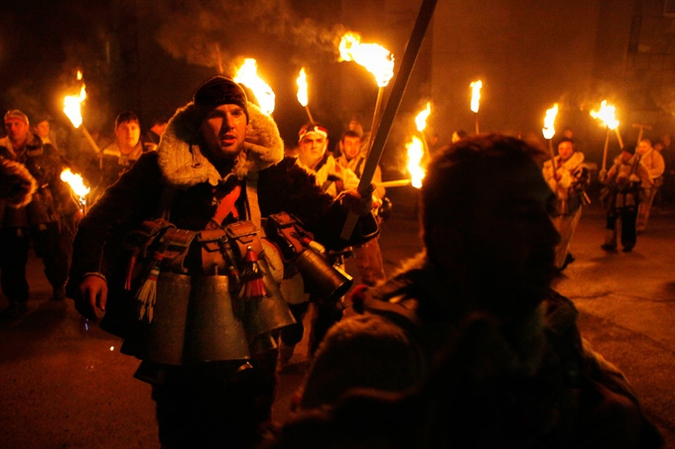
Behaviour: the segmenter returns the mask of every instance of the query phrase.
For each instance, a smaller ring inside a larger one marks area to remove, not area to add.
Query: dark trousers
[[[625,248],[632,249],[636,243],[636,223],[638,210],[638,206],[626,206],[628,207],[615,208],[611,208],[607,213],[606,229],[612,231],[616,232],[617,219],[621,219],[621,234],[620,239],[622,247]]]
[[[2,228],[0,231],[0,285],[4,294],[11,303],[24,303],[28,301],[29,292],[29,288],[26,276],[26,267],[28,259],[28,254],[30,246],[30,240],[28,235],[23,228]]]
[[[65,285],[67,279],[69,267],[69,255],[72,242],[66,233],[61,233],[58,222],[52,222],[47,224],[45,229],[41,229],[32,233],[34,240],[36,254],[43,259],[44,271],[46,277],[54,289],[62,289]]]
[[[270,419],[276,379],[275,372],[277,352],[274,351],[252,362],[254,367],[238,372],[222,362],[208,363],[196,368],[175,367],[168,375],[163,385],[153,385],[152,397],[156,404],[156,415],[159,426],[159,437],[162,448],[168,449],[181,448],[251,448],[260,444],[261,425]]]

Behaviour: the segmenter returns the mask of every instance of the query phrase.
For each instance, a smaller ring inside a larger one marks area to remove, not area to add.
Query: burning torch
[[[542,130],[544,138],[548,141],[548,145],[550,154],[553,179],[557,181],[557,176],[555,162],[555,153],[552,141],[552,139],[555,134],[555,129],[554,125],[556,117],[558,113],[558,105],[556,102],[553,107],[547,110],[544,120],[544,126]]]
[[[362,193],[368,191],[381,156],[394,120],[418,55],[420,47],[436,6],[437,0],[423,0],[400,67],[393,85],[392,91],[382,116],[381,124],[378,128],[364,166],[358,189]],[[345,241],[350,239],[354,228],[358,220],[358,216],[352,213],[348,215],[342,229],[341,236]]]
[[[296,80],[298,88],[297,94],[297,98],[299,102],[305,109],[309,119],[309,121],[313,123],[314,121],[308,106],[308,85],[306,72],[304,67],[302,67]]]
[[[369,72],[373,74],[378,87],[378,92],[370,131],[371,141],[371,148],[376,129],[379,109],[381,105],[384,87],[387,86],[394,73],[394,57],[392,53],[381,45],[371,43],[365,44],[361,43],[361,38],[359,34],[350,32],[342,36],[339,46],[340,57],[339,61],[353,61],[366,68]]]
[[[239,69],[234,79],[235,82],[245,85],[252,91],[255,96],[262,111],[267,115],[271,115],[275,108],[275,94],[269,85],[258,76],[257,71],[257,63],[255,59],[251,58],[246,58],[243,64]]]
[[[81,129],[85,137],[96,153],[101,153],[100,149],[86,128],[83,124],[83,118],[81,112],[81,104],[87,97],[84,82],[80,89],[79,95],[75,96],[66,96],[64,99],[64,106],[63,111],[76,129]],[[78,81],[82,79],[82,72],[78,71],[77,76]]]
[[[603,122],[606,128],[606,135],[603,152],[602,168],[599,175],[603,178],[606,173],[606,163],[608,150],[608,146],[610,134],[610,130],[616,130],[617,136],[619,140],[620,146],[623,150],[623,143],[621,140],[618,130],[619,122],[615,117],[615,107],[612,105],[608,105],[606,100],[603,100],[599,111],[590,111],[590,115],[594,118],[599,119]]]
[[[72,172],[68,167],[62,171],[60,175],[60,179],[65,182],[69,185],[72,191],[77,197],[77,202],[81,212],[84,214],[86,213],[86,195],[90,192],[90,188],[85,185],[81,176],[81,175],[72,173]]]
[[[424,134],[424,130],[426,127],[426,122],[431,112],[431,105],[428,101],[425,108],[415,118],[415,123],[419,136],[413,135],[410,142],[406,143],[407,156],[408,158],[407,169],[411,176],[411,179],[405,179],[381,182],[376,185],[387,188],[392,187],[400,187],[410,185],[416,188],[421,188],[423,179],[425,175],[425,171],[422,167],[422,162],[429,154]]]
[[[478,115],[482,85],[482,80],[476,80],[478,81],[471,82],[470,86],[472,94],[470,106],[471,109],[474,114],[475,128],[475,133],[480,134]]]

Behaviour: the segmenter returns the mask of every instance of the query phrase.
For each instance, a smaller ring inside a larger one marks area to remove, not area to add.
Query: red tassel
[[[245,257],[245,264],[241,274],[242,286],[242,296],[246,299],[260,299],[267,295],[263,279],[263,273],[258,263],[258,257],[254,250],[248,246]]]

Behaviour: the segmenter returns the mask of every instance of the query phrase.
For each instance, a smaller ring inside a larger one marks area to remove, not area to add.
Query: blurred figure
[[[144,146],[141,140],[141,131],[139,118],[133,111],[126,111],[119,114],[116,118],[114,124],[115,139],[111,144],[104,148],[99,156],[99,171],[98,181],[91,193],[89,203],[93,204],[102,196],[105,189],[118,180],[122,174],[126,172],[133,166],[143,153],[149,151]]]
[[[56,135],[56,134],[51,128],[50,117],[45,117],[40,121],[33,127],[33,131],[41,140],[43,144],[49,144],[55,148],[58,152],[59,148]]]
[[[556,195],[555,209],[551,213],[551,218],[562,239],[556,248],[555,266],[558,270],[562,270],[575,259],[569,251],[570,243],[581,216],[583,205],[590,204],[585,191],[590,183],[590,174],[584,163],[584,154],[576,150],[574,141],[564,137],[557,145],[558,155],[553,159],[545,162],[542,171],[545,179],[551,189]]]
[[[303,168],[314,177],[316,185],[335,199],[348,190],[356,189],[360,180],[351,169],[342,167],[327,149],[329,144],[328,131],[322,124],[313,122],[302,126],[299,132],[297,165]],[[295,319],[296,323],[281,330],[281,339],[280,356],[282,363],[288,362],[292,356],[296,345],[302,340],[304,333],[303,320],[309,309],[310,305],[314,308],[309,338],[309,356],[313,355],[328,329],[342,318],[343,307],[342,303],[312,294],[308,297],[300,293],[296,286],[296,294],[289,293],[286,298]],[[330,263],[341,268],[344,266],[344,255],[349,253],[341,251],[331,254],[327,254]]]
[[[653,148],[652,143],[650,139],[642,139],[639,143],[637,149],[637,156],[639,154],[640,162],[648,171],[651,182],[651,186],[644,191],[644,200],[641,201],[638,207],[638,212],[636,224],[636,232],[641,233],[646,229],[652,205],[659,188],[663,183],[663,176],[665,169],[665,164],[664,159],[661,153]]]
[[[621,226],[621,243],[624,252],[631,252],[636,243],[636,223],[638,212],[638,207],[645,190],[651,188],[651,181],[648,171],[640,161],[640,154],[633,154],[636,147],[627,145],[620,155],[614,160],[614,164],[607,173],[605,179],[600,179],[605,185],[601,194],[601,198],[606,210],[606,231],[605,241],[600,247],[606,251],[617,251],[617,221],[620,220]]]
[[[168,118],[158,116],[153,118],[151,122],[151,126],[145,134],[144,145],[146,151],[156,150],[160,140],[162,134],[166,128],[168,124]]]
[[[21,110],[16,109],[7,111],[4,117],[4,123],[7,136],[0,140],[0,158],[17,162],[23,165],[37,182],[38,188],[29,203],[21,207],[0,207],[0,282],[3,292],[11,304],[4,315],[10,318],[19,317],[27,311],[27,302],[29,298],[29,287],[26,274],[29,250],[33,242],[37,256],[42,258],[45,268],[45,274],[53,289],[52,300],[63,300],[65,296],[65,284],[68,272],[70,240],[78,219],[79,210],[71,195],[70,189],[60,178],[60,174],[66,166],[57,151],[50,144],[43,144],[39,137],[30,132],[28,117]]]
[[[405,270],[383,285],[359,294],[361,314],[344,319],[330,330],[311,367],[302,393],[300,417],[284,426],[275,447],[387,448],[492,447],[523,448],[605,447],[656,448],[663,443],[655,426],[642,414],[640,404],[622,373],[590,348],[581,337],[575,320],[578,314],[573,302],[549,288],[555,272],[554,249],[560,239],[547,214],[555,199],[531,155],[538,151],[521,140],[493,134],[465,138],[431,159],[421,192],[421,219],[425,251],[409,263]]]
[[[353,248],[356,267],[360,277],[360,282],[369,286],[373,286],[386,280],[382,257],[379,242],[379,235],[365,244]],[[367,157],[367,149],[362,146],[361,137],[356,131],[346,130],[340,138],[342,153],[336,157],[338,164],[353,171],[360,180]],[[379,209],[385,200],[386,191],[384,187],[377,184],[382,182],[381,170],[378,164],[372,180],[376,187],[374,193],[375,205]]]
[[[464,138],[468,135],[466,131],[462,129],[461,129],[454,131],[451,138],[451,142],[454,143]]]

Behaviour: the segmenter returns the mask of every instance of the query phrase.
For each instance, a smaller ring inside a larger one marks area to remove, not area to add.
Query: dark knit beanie
[[[240,106],[244,111],[246,115],[248,124],[249,117],[246,94],[242,87],[231,79],[222,75],[218,75],[213,77],[200,86],[194,95],[193,101],[199,110],[207,111],[223,104],[234,104]],[[203,119],[206,113],[198,115]]]

